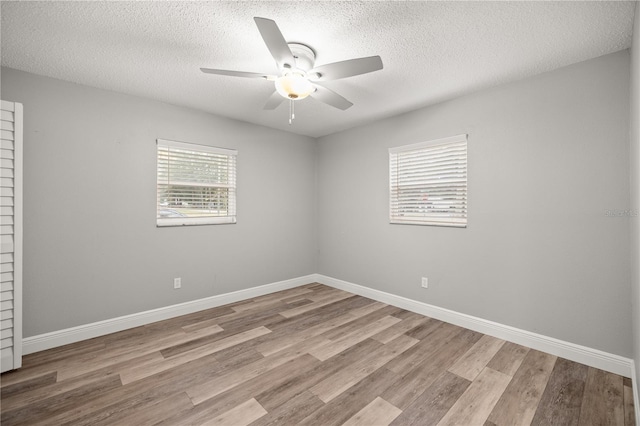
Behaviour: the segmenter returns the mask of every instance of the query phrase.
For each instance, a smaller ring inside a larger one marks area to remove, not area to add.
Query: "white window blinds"
[[[460,135],[447,138],[389,149],[390,173],[390,222],[400,224],[434,225],[439,226],[466,227],[467,221],[467,135]]]
[[[236,163],[237,151],[228,149],[157,139],[157,226],[198,225],[228,223],[236,223]]]

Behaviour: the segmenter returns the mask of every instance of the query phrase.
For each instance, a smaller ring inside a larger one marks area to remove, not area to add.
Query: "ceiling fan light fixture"
[[[278,93],[286,99],[295,100],[303,99],[310,95],[315,90],[312,84],[302,73],[288,73],[276,79],[275,83],[275,87]]]

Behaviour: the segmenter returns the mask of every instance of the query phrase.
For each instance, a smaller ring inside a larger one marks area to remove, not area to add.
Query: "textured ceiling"
[[[2,65],[28,72],[181,105],[253,123],[316,137],[449,99],[479,89],[505,83],[630,47],[635,2],[188,2],[2,2],[1,43]],[[273,82],[203,74],[200,67],[276,73],[276,67],[252,19],[256,16],[275,20],[287,41],[307,44],[317,52],[316,65],[379,54],[384,62],[384,70],[325,84],[356,104],[344,112],[312,99],[297,101],[294,125],[288,126],[288,108],[286,102],[272,112],[261,109],[273,89]]]

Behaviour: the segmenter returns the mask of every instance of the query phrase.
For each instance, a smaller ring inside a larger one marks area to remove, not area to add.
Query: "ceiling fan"
[[[275,91],[268,99],[264,106],[265,110],[272,110],[279,106],[284,100],[289,100],[290,110],[289,125],[295,117],[294,110],[294,101],[301,100],[308,96],[344,111],[353,105],[350,101],[324,86],[322,82],[359,75],[383,69],[382,59],[378,56],[374,56],[347,60],[323,65],[315,67],[315,53],[309,46],[298,43],[287,43],[274,20],[256,17],[254,19],[260,33],[276,63],[279,71],[278,75],[216,69],[200,68],[203,73],[250,78],[260,78],[275,82]]]

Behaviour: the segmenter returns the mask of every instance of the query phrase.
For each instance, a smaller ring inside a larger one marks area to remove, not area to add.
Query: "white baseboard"
[[[301,277],[187,302],[61,330],[34,336],[23,339],[23,354],[28,354],[72,343],[187,314],[311,283],[317,282],[440,320],[522,345],[620,375],[633,378],[635,407],[639,410],[638,391],[633,361],[627,358],[498,323],[366,287],[319,274],[312,274]]]
[[[84,340],[163,320],[227,304],[236,302],[314,282],[315,274],[310,275],[264,285],[187,302],[97,322],[34,336],[23,339],[23,354],[28,354]]]
[[[632,377],[633,360],[598,350],[520,329],[414,300],[322,275],[316,274],[314,281],[414,312],[515,343],[590,366],[627,377]],[[636,410],[639,406],[636,393]]]

